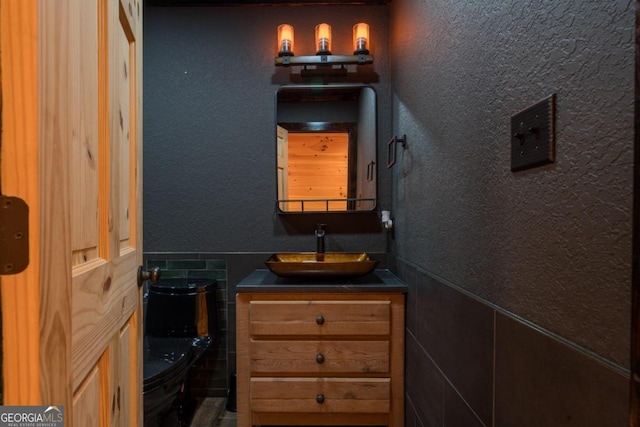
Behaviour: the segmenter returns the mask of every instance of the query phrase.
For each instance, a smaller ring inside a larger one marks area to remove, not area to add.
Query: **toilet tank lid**
[[[169,278],[165,279],[162,279],[157,283],[150,285],[150,292],[173,294],[186,294],[213,291],[217,289],[217,282],[215,279],[199,278]]]

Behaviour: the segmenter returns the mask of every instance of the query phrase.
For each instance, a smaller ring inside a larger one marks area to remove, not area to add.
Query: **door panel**
[[[72,114],[70,124],[72,131],[69,141],[71,156],[70,184],[71,210],[71,240],[73,255],[73,266],[79,266],[98,258],[98,226],[99,180],[101,172],[99,163],[99,143],[106,143],[98,138],[98,106],[101,101],[98,96],[98,49],[99,35],[95,27],[98,17],[98,1],[70,0],[65,7],[68,14],[68,33],[61,38],[71,46],[67,52],[61,51],[68,63],[70,105],[78,106],[78,113]]]
[[[115,67],[111,69],[115,75],[116,95],[113,106],[117,109],[117,127],[113,129],[115,140],[119,150],[118,179],[116,188],[119,205],[119,219],[118,223],[119,245],[119,252],[121,253],[131,247],[130,236],[130,207],[131,183],[135,181],[135,176],[132,177],[132,161],[136,162],[134,154],[135,142],[131,145],[131,115],[136,110],[132,108],[131,97],[130,74],[131,70],[130,57],[130,46],[128,22],[121,12],[119,24],[115,30],[116,48]]]
[[[284,128],[280,126],[277,126],[277,171],[278,193],[278,200],[285,200],[289,199],[288,182],[288,176],[289,172],[288,165],[288,131]],[[286,202],[285,205],[281,205],[280,208],[286,210],[291,207]]]
[[[74,400],[73,407],[73,412],[75,416],[75,425],[94,426],[100,425],[100,375],[100,371],[96,368],[88,375],[85,382]]]
[[[96,361],[113,338],[113,334],[108,331],[119,331],[132,314],[138,307],[138,290],[135,280],[135,273],[138,263],[135,252],[131,252],[112,261],[89,269],[83,273],[74,277],[73,308],[72,360],[74,389],[78,387],[88,373],[94,366]]]
[[[13,325],[5,330],[4,363],[5,405],[64,405],[66,426],[142,426],[142,335],[141,300],[136,274],[142,259],[141,188],[142,135],[141,62],[142,0],[68,0],[61,2],[42,0],[0,0],[0,61],[2,65],[3,127],[2,164],[3,190],[26,200],[30,207],[30,265],[24,272],[2,282],[3,323]]]

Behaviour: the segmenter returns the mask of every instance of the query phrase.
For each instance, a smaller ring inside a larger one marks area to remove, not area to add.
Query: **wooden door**
[[[3,194],[22,198],[29,204],[30,264],[24,272],[1,278],[2,293],[4,405],[64,405],[65,426],[142,425],[142,323],[141,294],[136,281],[137,267],[142,260],[142,0],[0,0],[0,56],[2,91],[2,136],[1,173]]]
[[[289,199],[288,188],[288,131],[284,128],[280,126],[277,126],[277,166],[278,200],[285,200]],[[290,207],[288,203],[284,202],[285,203],[280,203],[279,207],[284,210],[289,210]]]
[[[298,200],[305,200],[304,206],[305,210],[328,211],[343,211],[347,209],[347,202],[349,183],[349,134],[345,132],[312,132],[289,132],[288,137],[289,176],[288,185],[288,194],[291,199]]]

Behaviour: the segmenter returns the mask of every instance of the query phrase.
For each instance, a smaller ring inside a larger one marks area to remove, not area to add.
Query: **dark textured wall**
[[[634,9],[632,1],[531,2],[522,0],[452,1],[440,0],[406,0],[391,3],[391,48],[394,134],[407,134],[408,148],[401,153],[393,174],[393,210],[396,220],[395,240],[391,251],[405,280],[412,282],[408,308],[408,372],[421,370],[433,380],[431,388],[408,380],[409,412],[407,425],[626,425],[630,327],[634,50]],[[510,116],[554,92],[557,96],[557,159],[554,164],[516,173],[510,172]]]
[[[300,81],[290,78],[291,70],[274,67],[277,25],[285,21],[296,26],[296,54],[312,54],[313,27],[323,20],[333,25],[335,53],[351,52],[351,28],[356,22],[367,21],[373,31],[374,81],[370,81],[378,95],[380,147],[390,138],[391,104],[388,53],[388,9],[384,7],[284,7],[223,7],[181,8],[145,7],[144,46],[144,250],[147,258],[168,269],[167,276],[184,273],[170,270],[176,261],[198,259],[200,263],[219,259],[226,262],[226,291],[221,297],[227,329],[219,347],[219,360],[196,367],[192,375],[195,392],[202,396],[225,396],[228,374],[235,369],[235,285],[255,268],[264,268],[264,262],[273,251],[315,251],[312,217],[307,232],[285,227],[275,212],[276,189],[275,154],[275,93],[280,86]],[[328,226],[327,250],[368,251],[384,264],[387,236],[383,233],[332,233],[333,226]],[[378,196],[384,208],[390,205],[390,172],[380,169]],[[208,275],[208,271],[188,270],[183,274]]]
[[[456,2],[411,0],[395,3],[393,24],[394,125],[398,133],[406,133],[410,144],[395,171],[394,201],[397,253],[429,271],[624,366],[628,366],[629,350],[634,52],[633,36],[634,16],[631,1],[603,2],[554,2],[545,5],[523,1]],[[552,93],[557,93],[557,163],[518,173],[510,172],[510,116]],[[400,54],[411,45],[412,55]]]
[[[275,213],[276,187],[275,176],[275,92],[280,85],[293,83],[288,69],[274,67],[277,25],[283,22],[293,23],[296,33],[296,55],[313,54],[312,42],[315,24],[325,21],[333,25],[334,53],[351,53],[352,26],[359,21],[369,22],[372,33],[375,79],[372,83],[378,94],[380,145],[390,138],[391,106],[388,54],[388,9],[384,6],[336,6],[292,7],[271,7],[145,8],[144,89],[144,234],[145,252],[208,252],[229,253],[244,252],[311,251],[315,249],[312,225],[307,233],[297,234],[287,230]],[[327,250],[386,252],[386,237],[385,233],[333,234],[328,226]],[[379,197],[384,208],[390,205],[390,181],[387,170],[380,170]]]

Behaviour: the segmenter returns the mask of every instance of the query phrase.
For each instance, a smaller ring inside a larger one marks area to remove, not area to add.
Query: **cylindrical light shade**
[[[324,23],[320,23],[315,28],[315,32],[317,47],[317,55],[331,54],[331,25]]]
[[[364,23],[359,23],[353,26],[353,33],[354,53],[355,55],[362,54],[369,54],[370,39],[369,28],[368,24]]]
[[[293,56],[294,42],[294,29],[292,25],[288,24],[282,24],[278,26],[278,56]]]

